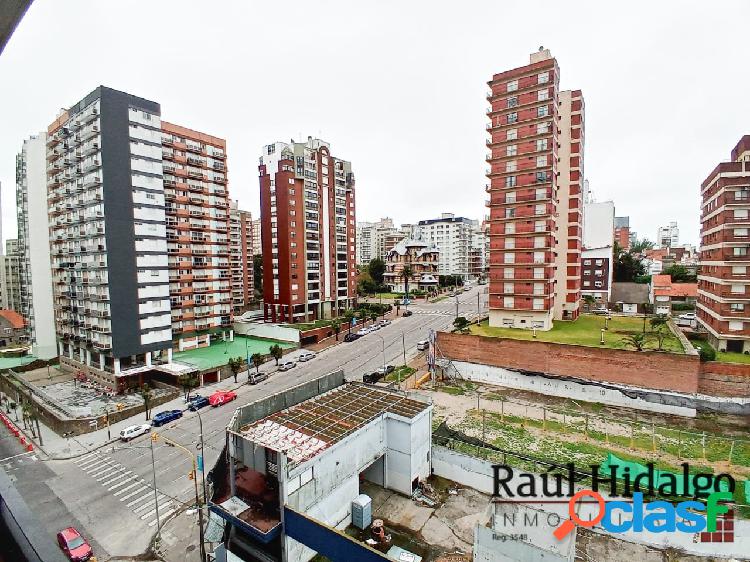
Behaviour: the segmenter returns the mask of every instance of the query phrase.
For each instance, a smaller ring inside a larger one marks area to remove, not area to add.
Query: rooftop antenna
[[[544,47],[543,46],[539,46],[539,52],[543,51],[544,49]]]

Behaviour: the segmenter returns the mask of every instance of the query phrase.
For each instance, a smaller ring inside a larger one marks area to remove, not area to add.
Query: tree
[[[645,302],[641,304],[641,308],[643,312],[644,315],[643,328],[642,332],[645,334],[646,330],[646,320],[647,316],[653,312],[653,306],[650,302]]]
[[[275,364],[278,365],[279,360],[283,355],[283,350],[280,345],[276,344],[274,344],[269,348],[269,352],[271,356],[275,359]]]
[[[668,321],[668,316],[665,314],[658,314],[653,316],[649,321],[652,330],[655,330],[662,326],[666,325]]]
[[[675,264],[664,270],[662,272],[663,275],[670,275],[672,282],[679,282],[692,283],[697,282],[697,275],[692,274],[688,271],[686,267],[678,264]]]
[[[658,348],[661,351],[663,347],[663,342],[669,331],[668,324],[668,316],[664,314],[659,314],[652,317],[649,321],[652,333],[657,340]]]
[[[369,313],[370,320],[371,320],[373,324],[377,321],[379,315],[378,315],[377,311],[374,311],[374,310]]]
[[[232,373],[233,374],[234,382],[237,383],[237,378],[238,374],[242,367],[243,361],[242,357],[237,357],[235,358],[230,358],[228,362],[228,366]]]
[[[409,281],[413,274],[413,270],[411,266],[407,265],[402,269],[401,276],[404,281],[405,292],[404,290],[405,299],[409,299]]]
[[[146,417],[147,422],[150,419],[151,403],[152,392],[147,383],[144,383],[140,390],[140,394],[144,401]]]
[[[595,303],[595,299],[593,295],[589,294],[583,295],[583,299],[586,304],[587,310],[590,310],[592,305]]]
[[[467,330],[470,323],[465,317],[461,316],[455,319],[453,323],[455,330],[462,333]]]
[[[263,260],[261,254],[257,254],[253,256],[254,287],[255,291],[262,292],[263,286]]]
[[[613,250],[613,280],[616,282],[633,282],[637,276],[644,275],[646,271],[645,267],[640,258],[634,253],[632,249],[626,252],[615,242]]]
[[[647,250],[654,248],[654,243],[647,239],[643,238],[644,239],[636,240],[630,245],[629,252],[636,254],[640,254]]]
[[[263,356],[259,353],[254,353],[251,357],[252,362],[256,369],[256,374],[260,373],[259,372],[259,368],[263,363]]]
[[[624,345],[633,347],[638,351],[643,351],[644,348],[648,340],[648,336],[644,333],[634,333],[636,334],[631,334],[623,338],[622,341]]]
[[[386,267],[385,262],[380,258],[374,258],[369,262],[368,269],[369,274],[372,281],[376,286],[379,290],[384,284],[384,274]]]
[[[183,373],[178,376],[178,383],[182,387],[184,394],[185,400],[188,401],[191,390],[199,385],[199,379],[197,374],[193,372],[189,373]]]
[[[338,340],[339,334],[341,330],[341,320],[337,318],[332,321],[331,326],[335,334],[335,338],[337,342]]]
[[[355,313],[354,311],[350,309],[346,309],[343,315],[347,325],[348,329],[348,333],[351,333],[352,321],[355,317]]]

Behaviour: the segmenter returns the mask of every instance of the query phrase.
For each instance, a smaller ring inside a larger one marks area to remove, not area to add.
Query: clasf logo
[[[607,532],[618,533],[629,531],[637,532],[648,531],[653,533],[674,532],[697,533],[705,530],[712,533],[717,531],[717,519],[719,515],[729,512],[729,506],[723,502],[732,500],[732,494],[728,492],[714,492],[709,495],[705,502],[694,500],[683,501],[676,504],[661,500],[644,502],[642,492],[635,492],[631,501],[612,500],[606,501],[599,493],[592,490],[580,490],[568,502],[569,519],[563,522],[552,534],[560,541],[577,526],[590,527],[600,524]],[[582,519],[576,512],[576,503],[585,497],[591,497],[597,505],[597,513],[590,519]]]

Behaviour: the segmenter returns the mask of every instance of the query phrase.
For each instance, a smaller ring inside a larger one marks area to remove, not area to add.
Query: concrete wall
[[[236,334],[266,339],[269,339],[299,343],[300,339],[300,333],[297,329],[284,327],[275,324],[263,323],[246,323],[234,322],[233,327]]]
[[[437,342],[439,353],[452,360],[561,376],[567,376],[591,381],[617,383],[637,387],[687,393],[697,393],[699,362],[698,357],[659,352],[639,352],[521,340],[439,332]]]
[[[493,473],[490,462],[456,452],[443,446],[434,445],[432,449],[432,469],[434,474],[477,490],[483,493],[491,495],[494,489]]]

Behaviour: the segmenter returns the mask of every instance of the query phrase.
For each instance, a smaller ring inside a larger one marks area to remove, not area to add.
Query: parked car
[[[383,327],[387,326],[391,324],[391,321],[389,320],[384,319],[380,321],[380,325]]]
[[[679,314],[679,319],[692,321],[697,319],[697,315],[694,313],[685,313],[680,315]]]
[[[297,360],[301,362],[305,362],[315,358],[316,357],[316,353],[309,351],[305,350],[307,351],[303,351],[298,357]]]
[[[288,360],[281,363],[280,364],[278,368],[279,371],[287,371],[295,367],[296,366],[296,362],[289,360]]]
[[[248,383],[253,385],[268,379],[268,374],[264,372],[257,373],[250,373],[248,377]]]
[[[379,323],[375,323],[370,326],[369,329],[371,332],[374,331],[378,330],[382,327]]]
[[[209,399],[201,395],[193,395],[188,403],[188,409],[191,411],[196,411],[199,409],[209,405]]]
[[[414,313],[411,311],[407,310],[403,312],[402,317],[408,317],[412,315]]]
[[[384,377],[384,375],[376,371],[377,372],[370,373],[363,375],[363,382],[366,383],[373,384],[377,382]]]
[[[471,290],[471,287],[469,286],[464,286],[463,289],[464,292],[467,292]]]
[[[362,337],[370,333],[370,329],[368,328],[363,328],[356,332],[357,337]]]
[[[609,315],[611,312],[605,307],[598,307],[592,311],[593,314],[598,315]]]
[[[157,427],[161,426],[165,424],[178,419],[183,416],[183,410],[169,410],[167,411],[161,412],[155,415],[152,420],[152,426]]]
[[[418,351],[423,351],[428,349],[429,348],[429,344],[428,340],[420,340],[422,341],[418,341],[416,346]]]
[[[120,439],[126,442],[134,438],[147,433],[150,431],[151,427],[149,424],[140,424],[126,427],[120,433]]]
[[[344,336],[343,341],[346,342],[351,342],[356,340],[360,338],[361,336],[356,333],[348,333]]]
[[[217,407],[223,404],[235,400],[237,397],[237,393],[230,391],[217,391],[208,398],[209,404],[213,407]]]
[[[68,527],[57,533],[57,540],[60,547],[66,555],[68,559],[74,562],[81,562],[89,560],[92,556],[93,552],[90,545],[74,527]]]
[[[387,366],[379,368],[376,372],[381,375],[384,376],[391,373],[395,371],[395,367],[392,365],[387,365]]]

